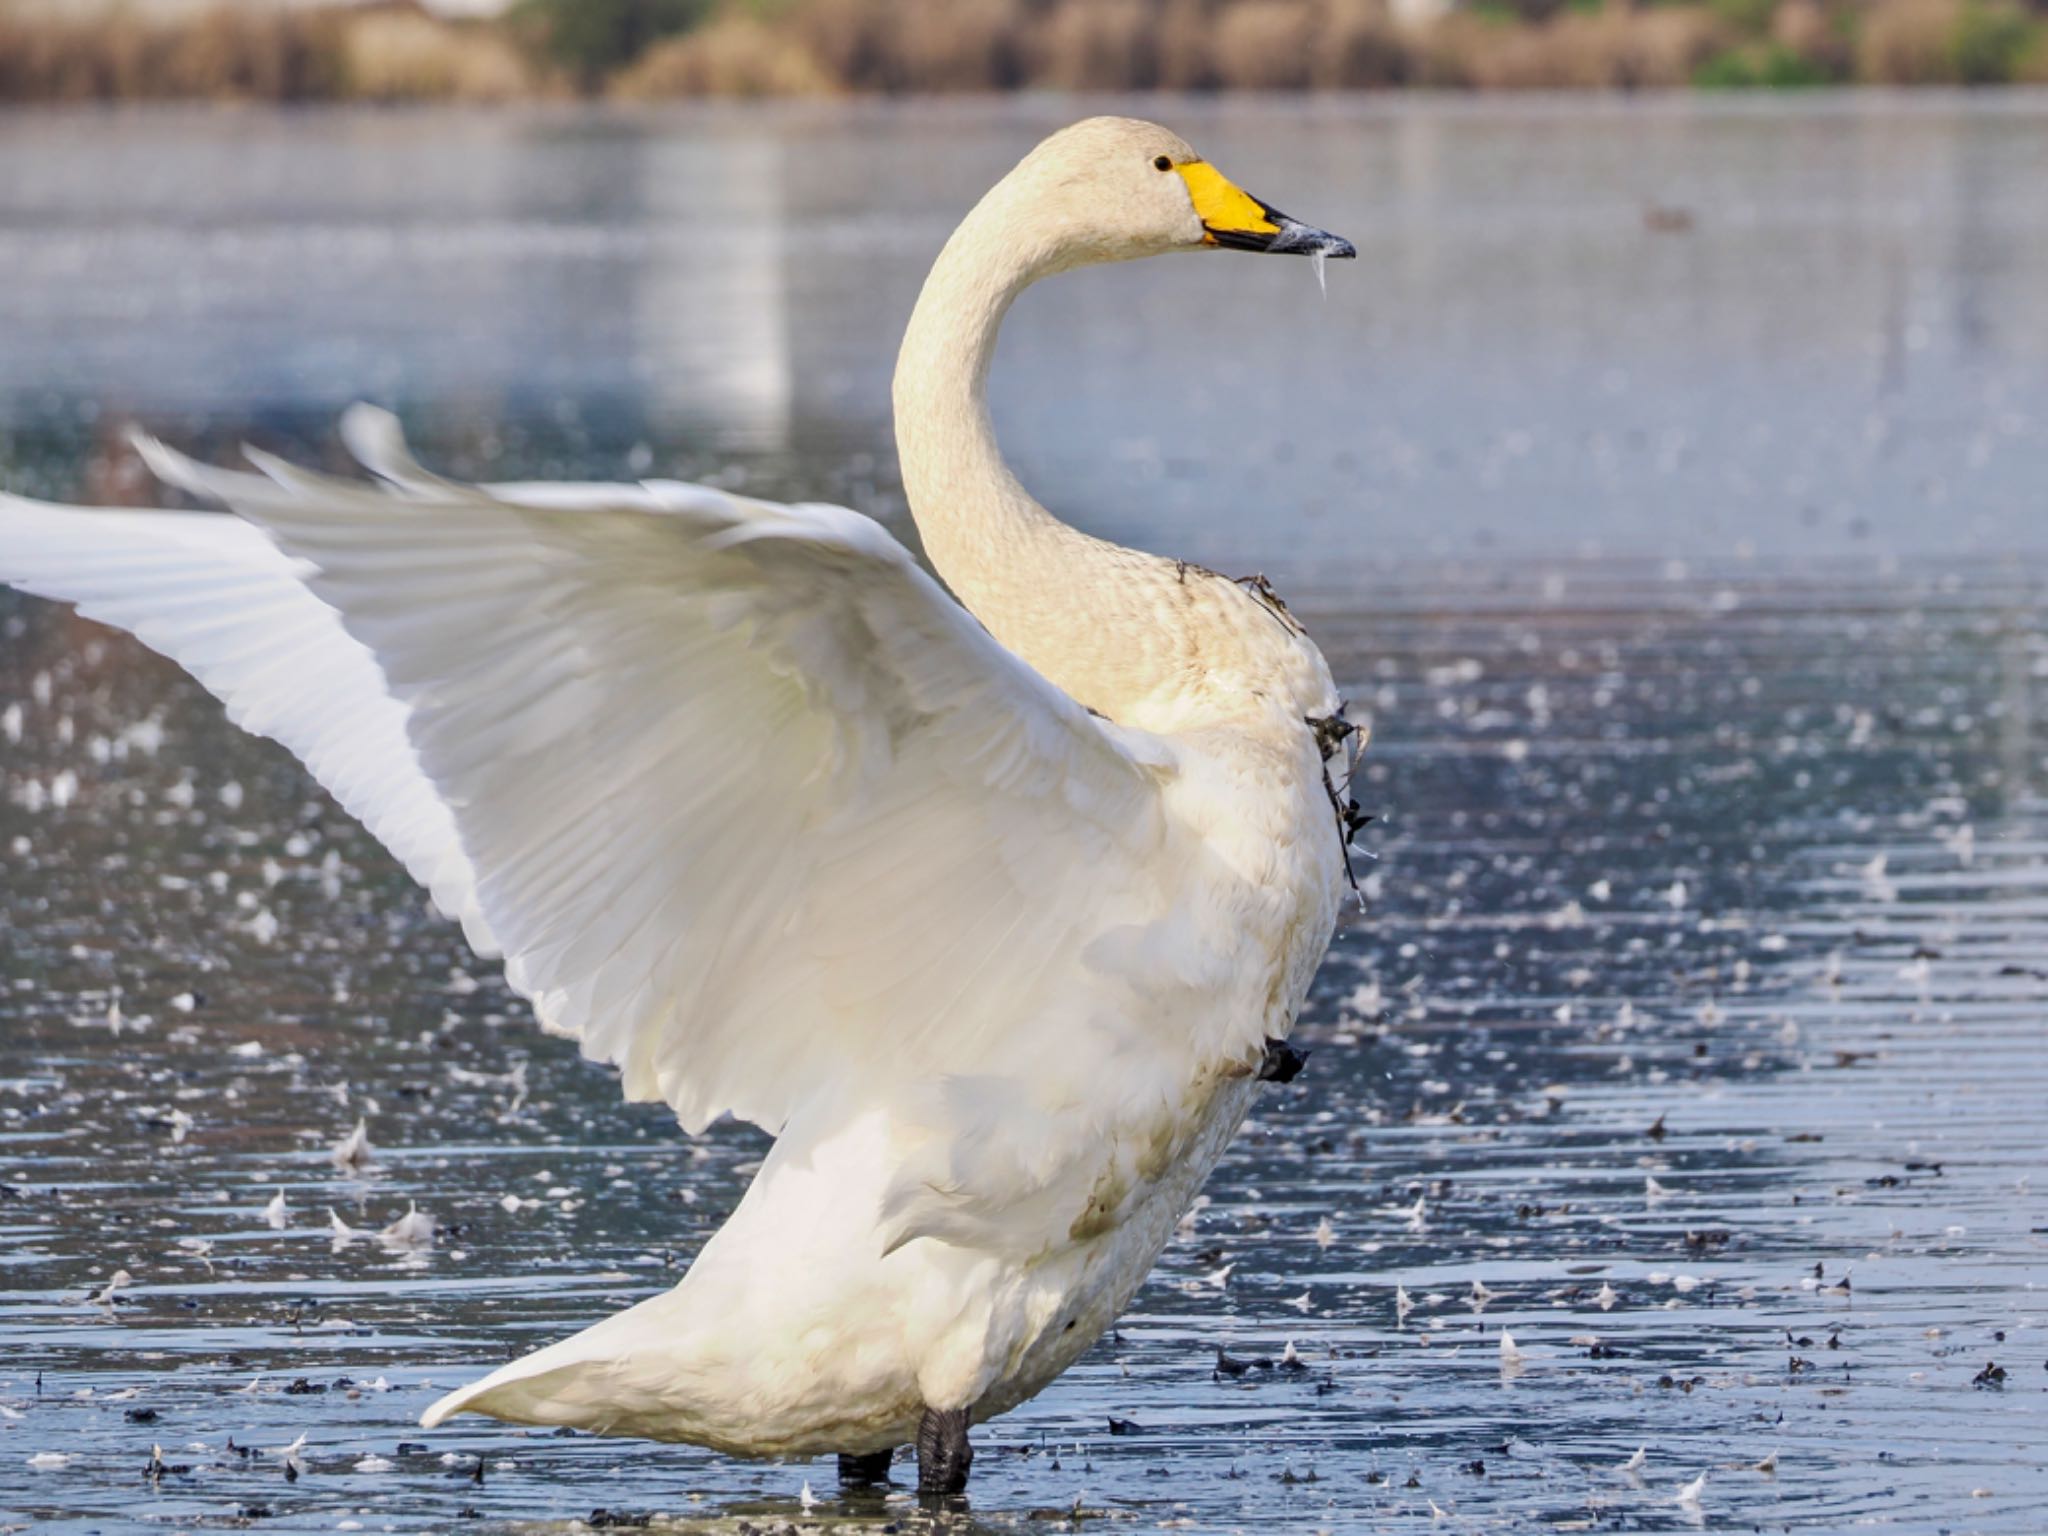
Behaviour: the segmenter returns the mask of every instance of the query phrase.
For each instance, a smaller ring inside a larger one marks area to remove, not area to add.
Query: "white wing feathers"
[[[484,954],[496,953],[494,942],[473,902],[473,879],[449,810],[419,768],[405,730],[405,709],[389,693],[374,657],[346,633],[333,609],[312,594],[301,579],[308,569],[286,557],[258,528],[218,514],[59,508],[0,494],[0,579],[41,596],[74,603],[85,616],[134,633],[143,643],[180,663],[226,704],[229,717],[248,731],[279,741],[428,888],[440,909],[463,920],[469,939]]]
[[[1048,1113],[1086,1102],[1090,1035],[1112,1049],[1124,993],[1116,977],[1089,978],[1091,945],[1162,919],[1173,898],[1160,786],[1174,771],[1169,746],[1092,717],[987,635],[875,522],[839,508],[758,503],[693,486],[465,488],[419,471],[382,413],[356,412],[346,435],[389,491],[311,474],[252,453],[268,478],[205,469],[149,444],[159,475],[229,505],[276,540],[206,515],[69,512],[17,502],[0,507],[0,577],[75,602],[187,664],[247,725],[283,741],[482,938],[494,936],[544,1024],[621,1069],[628,1096],[666,1100],[692,1131],[727,1111],[777,1131],[804,1100],[877,1073],[941,1078],[1035,1051],[1069,1059],[1042,1087]]]

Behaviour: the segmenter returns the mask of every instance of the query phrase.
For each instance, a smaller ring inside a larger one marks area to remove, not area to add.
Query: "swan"
[[[1357,745],[1324,658],[1270,589],[1078,533],[1033,501],[1002,461],[983,396],[1000,321],[1026,285],[1086,264],[1210,248],[1352,257],[1352,246],[1249,197],[1164,127],[1096,117],[1048,137],[984,196],[945,245],[913,310],[894,379],[895,422],[907,497],[941,587],[875,521],[836,506],[772,504],[685,483],[460,485],[419,466],[388,413],[355,406],[341,430],[372,481],[334,479],[249,450],[258,474],[207,467],[139,439],[159,479],[239,514],[71,508],[0,498],[0,578],[127,631],[185,666],[247,730],[278,740],[418,878],[552,1031],[616,1068],[629,1099],[666,1102],[690,1135],[729,1114],[776,1136],[750,1188],[674,1288],[490,1373],[425,1410],[426,1427],[464,1412],[781,1458],[839,1453],[845,1477],[884,1479],[895,1448],[914,1442],[922,1494],[964,1490],[973,1453],[968,1428],[1038,1393],[1103,1333],[1144,1278],[1265,1080],[1290,1077],[1302,1059],[1283,1043],[1331,938],[1347,868],[1343,771]]]

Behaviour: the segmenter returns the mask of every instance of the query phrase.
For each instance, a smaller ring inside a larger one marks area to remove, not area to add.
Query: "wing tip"
[[[418,1423],[423,1429],[434,1429],[460,1411],[459,1401],[467,1395],[468,1389],[463,1389],[443,1395],[419,1414]]]
[[[142,459],[151,473],[159,482],[209,501],[225,501],[206,468],[138,426],[130,425],[124,433],[126,440]]]
[[[362,468],[384,479],[400,483],[423,477],[423,472],[409,450],[399,418],[392,411],[369,402],[358,401],[346,408],[339,417],[338,430],[344,447]]]
[[[339,419],[339,433],[347,451],[365,471],[388,485],[418,498],[451,499],[470,492],[472,488],[437,474],[423,466],[409,447],[401,420],[392,410],[361,400],[347,408]]]

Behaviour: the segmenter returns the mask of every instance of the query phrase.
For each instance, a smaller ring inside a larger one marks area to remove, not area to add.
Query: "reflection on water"
[[[2015,254],[2044,209],[2012,193],[2035,109],[1624,114],[1605,107],[1405,113],[1231,103],[1187,109],[1202,143],[1280,205],[1363,238],[1324,308],[1286,262],[1095,274],[1027,299],[1004,366],[1006,427],[1041,483],[1082,493],[1096,527],[1280,572],[1376,730],[1360,786],[1377,859],[1304,1019],[1310,1070],[1269,1096],[1119,1329],[1034,1404],[979,1430],[975,1521],[994,1531],[1101,1522],[1223,1530],[1842,1529],[2031,1532],[2048,1497],[2042,1102],[2048,1002],[2048,564],[1968,559],[1970,541],[2022,547],[2042,465],[2044,280]],[[173,668],[49,605],[0,599],[0,1520],[49,1528],[403,1529],[572,1518],[914,1526],[906,1495],[839,1503],[830,1470],[466,1421],[426,1434],[411,1421],[439,1390],[668,1284],[743,1189],[763,1142],[731,1127],[691,1144],[552,1039],[284,756],[238,735]],[[946,222],[1050,106],[679,119],[296,117],[273,138],[215,116],[6,121],[0,244],[32,277],[1,292],[0,425],[14,483],[132,498],[111,425],[125,409],[217,446],[249,433],[318,453],[330,404],[366,392],[404,402],[441,458],[498,473],[628,474],[636,459],[890,509],[883,392],[895,328]],[[1278,349],[1254,383],[1185,323],[1192,302]],[[373,1234],[417,1203],[439,1226],[430,1248],[336,1239],[332,1219]],[[1696,210],[1691,236],[1642,229],[1649,196]],[[378,1153],[357,1173],[327,1151],[362,1116]],[[62,171],[84,142],[107,175],[94,193]],[[1583,534],[1657,560],[1582,557]],[[1475,555],[1484,528],[1528,554]]]
[[[1004,437],[1030,483],[1084,525],[1133,539],[1170,527],[1180,551],[1226,568],[1318,570],[1332,560],[1507,551],[1778,557],[2040,548],[2039,486],[2048,481],[2048,307],[2037,254],[2048,240],[2048,99],[1931,96],[1780,105],[1155,101],[1141,109],[1170,119],[1255,191],[1358,242],[1321,299],[1305,263],[1216,254],[1095,271],[1041,287],[1020,302],[995,379]],[[0,416],[17,476],[51,491],[75,489],[82,462],[131,412],[167,429],[322,441],[333,411],[364,394],[407,409],[432,451],[477,473],[742,471],[767,490],[895,506],[886,435],[887,372],[923,271],[959,214],[1044,130],[1100,103],[1053,101],[655,113],[309,113],[260,120],[222,112],[0,117]]]

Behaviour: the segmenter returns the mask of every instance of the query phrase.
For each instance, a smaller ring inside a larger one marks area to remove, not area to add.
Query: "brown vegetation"
[[[340,70],[339,19],[326,13],[256,12],[226,7],[154,23],[123,11],[89,20],[58,11],[0,9],[0,100],[57,100],[181,98],[284,100],[332,95],[338,87]]]
[[[598,76],[549,54],[549,28],[534,24],[531,0],[503,24],[444,22],[407,1],[274,10],[232,0],[173,18],[148,19],[116,6],[85,18],[61,5],[0,0],[0,100],[238,99],[507,100],[595,86],[629,98],[951,92],[1036,88],[1076,90],[1531,89],[1639,90],[1710,86],[1796,86],[1848,81],[1901,85],[2048,81],[2048,28],[2035,0],[1473,0],[1436,20],[1400,22],[1385,0],[701,0],[697,21]],[[654,0],[606,0],[616,8]]]
[[[495,31],[449,25],[421,12],[404,9],[379,9],[344,18],[341,23],[341,78],[348,96],[379,101],[422,100],[503,101],[535,95],[538,83],[534,69],[510,40]]]
[[[657,43],[609,83],[611,94],[629,99],[819,95],[834,90],[834,80],[809,50],[750,16],[722,16],[690,34]]]
[[[1890,85],[1968,85],[2041,80],[2048,69],[2048,39],[2039,21],[2017,5],[1986,0],[1892,0],[1872,12],[1858,37],[1855,60],[1858,78]]]
[[[92,15],[0,3],[0,100],[41,101],[184,99],[286,101],[337,99],[402,100],[508,100],[535,96],[543,87],[543,74],[497,29],[443,22],[408,4],[275,10],[227,2],[187,14],[152,17],[118,8]]]
[[[1690,84],[1696,71],[1723,46],[1725,31],[1718,19],[1702,9],[1668,7],[1639,11],[1563,12],[1536,24],[1503,26],[1467,15],[1447,17],[1425,39],[1428,83],[1486,90],[1617,90],[1672,89]]]

